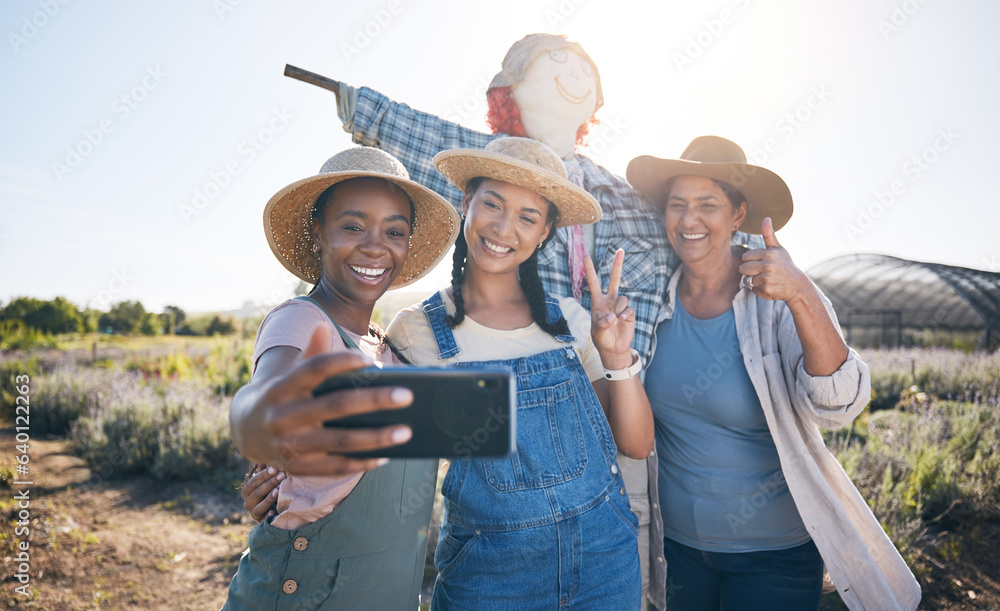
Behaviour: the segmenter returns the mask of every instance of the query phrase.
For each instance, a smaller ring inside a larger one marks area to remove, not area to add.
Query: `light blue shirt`
[[[655,432],[659,463],[659,501],[666,536],[685,545],[707,551],[738,552],[783,549],[796,546],[810,540],[785,482],[778,456],[759,401],[743,361],[732,308],[718,317],[704,320],[691,317],[678,298],[675,315],[658,326],[655,353],[645,376],[645,386],[655,416]]]

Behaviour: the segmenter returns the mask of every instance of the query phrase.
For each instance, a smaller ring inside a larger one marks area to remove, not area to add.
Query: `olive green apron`
[[[352,492],[327,516],[295,530],[280,530],[266,521],[254,526],[249,537],[249,548],[243,555],[230,587],[224,610],[289,610],[338,609],[392,611],[417,609],[426,552],[427,535],[436,484],[437,460],[396,460],[364,474]]]

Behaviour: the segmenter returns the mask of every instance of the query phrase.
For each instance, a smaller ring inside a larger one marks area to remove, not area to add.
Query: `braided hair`
[[[539,247],[534,250],[528,259],[519,265],[518,272],[519,283],[526,296],[533,320],[542,330],[554,337],[560,335],[570,335],[567,321],[563,316],[553,323],[549,323],[544,288],[538,273],[538,253],[556,235],[554,226]],[[454,328],[461,324],[465,317],[463,289],[468,249],[464,231],[460,231],[454,249],[451,287],[456,310],[454,315],[447,315],[446,319],[450,327]],[[486,177],[478,177],[469,181],[466,188],[466,194],[474,194]],[[555,223],[558,218],[558,209],[546,199],[548,206],[546,222]]]

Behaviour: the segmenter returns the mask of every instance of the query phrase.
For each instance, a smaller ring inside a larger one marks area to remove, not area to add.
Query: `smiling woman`
[[[392,183],[380,178],[360,177],[336,184],[324,191],[313,206],[315,244],[322,261],[322,274],[311,296],[329,309],[337,311],[341,324],[356,333],[364,333],[369,325],[370,314],[368,305],[384,293],[403,269],[407,257],[414,216],[412,204],[404,191]]]
[[[435,609],[635,609],[641,606],[642,588],[637,536],[639,522],[630,509],[617,452],[634,459],[645,458],[653,447],[652,414],[638,378],[639,356],[631,347],[636,314],[619,290],[624,254],[617,252],[606,293],[590,263],[587,276],[592,304],[592,317],[572,298],[547,294],[539,277],[538,259],[557,227],[598,221],[603,215],[596,199],[570,182],[564,165],[552,148],[532,139],[512,137],[493,140],[483,149],[454,149],[439,153],[433,160],[439,171],[465,193],[461,207],[466,219],[455,248],[451,286],[435,293],[423,303],[401,311],[390,325],[388,335],[410,361],[424,366],[501,367],[517,374],[517,450],[511,457],[493,460],[469,458],[452,460],[442,488],[446,513],[434,559],[438,570],[431,607]]]
[[[390,288],[406,285],[427,273],[447,251],[459,229],[456,211],[438,194],[409,180],[406,170],[391,154],[363,146],[340,153],[327,161],[319,174],[293,183],[273,196],[264,211],[265,230],[275,256],[297,277],[316,285],[311,295],[282,303],[266,316],[256,336],[252,382],[234,397],[229,416],[234,441],[244,456],[272,466],[249,477],[243,493],[246,507],[261,521],[250,533],[249,547],[231,584],[225,609],[317,608],[414,608],[421,580],[427,528],[433,497],[419,492],[435,486],[436,460],[354,460],[341,454],[382,448],[406,442],[413,433],[405,426],[358,430],[326,428],[323,423],[347,415],[406,404],[399,400],[379,403],[363,396],[364,390],[342,391],[340,410],[323,398],[312,397],[316,386],[333,372],[329,353],[361,352],[376,363],[390,365],[403,363],[371,317],[375,302]],[[399,499],[419,499],[404,512]],[[355,368],[365,363],[355,358]]]

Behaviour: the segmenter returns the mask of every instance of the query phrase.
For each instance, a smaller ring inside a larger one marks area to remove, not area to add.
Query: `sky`
[[[410,106],[485,132],[485,89],[512,43],[533,32],[563,33],[586,49],[600,71],[605,98],[586,154],[621,177],[630,159],[643,154],[677,158],[692,138],[709,133],[734,140],[757,163],[782,175],[794,196],[795,215],[776,236],[802,270],[836,256],[870,252],[1000,272],[1000,243],[995,237],[1000,211],[989,181],[999,160],[1000,39],[995,32],[1000,6],[995,0],[851,0],[821,3],[786,0],[640,1],[630,0],[516,0],[492,4],[455,0],[384,0],[265,2],[261,0],[181,0],[170,2],[7,0],[0,5],[0,73],[6,93],[0,97],[0,303],[17,296],[65,297],[79,305],[105,310],[114,302],[137,299],[155,313],[172,304],[190,312],[239,309],[248,300],[266,309],[289,297],[298,282],[271,255],[262,227],[262,209],[273,194],[291,182],[315,174],[327,158],[353,144],[337,118],[333,93],[283,76],[286,62],[355,86],[366,85]],[[448,282],[447,263],[411,289],[426,294]]]

